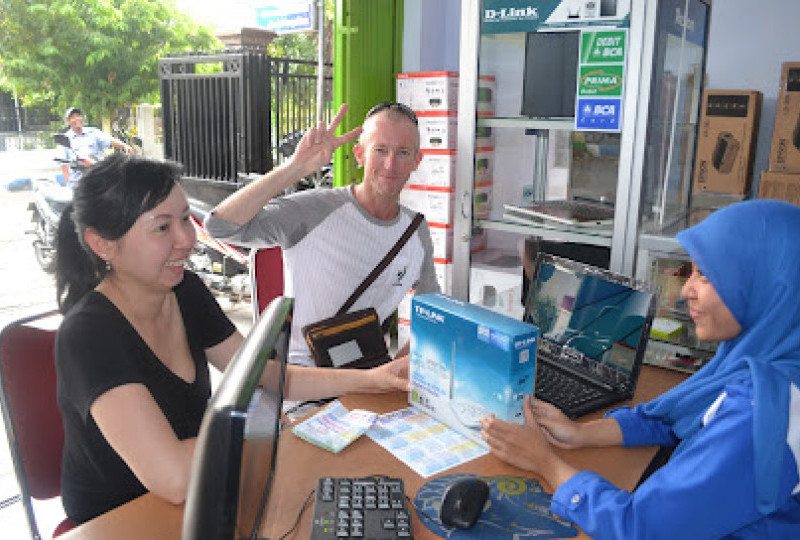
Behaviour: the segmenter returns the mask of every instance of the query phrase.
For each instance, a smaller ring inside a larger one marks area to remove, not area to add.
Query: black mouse
[[[482,479],[475,477],[471,477],[454,481],[446,490],[441,501],[440,518],[442,523],[448,526],[465,529],[470,528],[476,523],[482,512],[490,491],[488,484]]]

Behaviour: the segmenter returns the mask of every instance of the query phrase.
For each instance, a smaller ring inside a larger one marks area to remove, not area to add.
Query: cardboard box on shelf
[[[431,149],[455,149],[457,138],[457,113],[454,111],[436,111],[430,112],[422,111],[417,113],[419,123],[420,139],[420,148],[424,150]]]
[[[402,348],[405,344],[409,342],[410,338],[411,330],[411,324],[409,319],[403,319],[398,317],[397,327],[398,335],[398,349]]]
[[[480,419],[492,413],[501,420],[517,423],[523,423],[522,407],[524,396],[532,392],[535,371],[538,330],[535,326],[499,314],[482,307],[460,301],[441,293],[415,296],[412,301],[411,348],[409,377],[411,386],[409,401],[473,440],[485,444],[480,435]]]
[[[482,124],[480,118],[476,127],[476,137],[475,144],[476,148],[485,147],[494,147],[494,131],[492,127]]]
[[[794,173],[800,173],[800,62],[784,62],[782,66],[782,71],[779,95],[776,110],[775,123],[769,161],[769,170],[773,172]]]
[[[433,253],[434,259],[439,259],[452,260],[453,254],[453,244],[454,232],[453,225],[429,222],[429,227],[433,248]]]
[[[425,150],[421,150],[423,157],[417,169],[411,173],[408,183],[412,185],[446,187],[454,187],[456,178],[456,150],[448,149],[429,149]]]
[[[432,71],[430,72],[413,72],[401,73],[397,75],[396,93],[398,101],[407,105],[414,110],[419,112],[432,111],[457,111],[458,104],[459,76],[457,72],[449,71]],[[477,96],[477,112],[493,114],[495,107],[496,81],[495,76],[479,76]]]
[[[475,182],[478,183],[493,179],[494,155],[494,147],[477,147],[475,150]]]
[[[750,191],[755,144],[761,108],[762,94],[754,90],[705,90],[703,94],[703,102],[700,119],[693,185],[693,191],[700,192],[705,191],[746,195]]]
[[[795,174],[771,171],[762,172],[759,186],[758,197],[764,199],[776,199],[786,201],[800,206],[800,173]]]
[[[414,290],[410,288],[407,294],[403,298],[398,305],[397,310],[397,315],[399,319],[410,320],[411,308],[411,300],[414,294]]]
[[[415,111],[440,111],[457,110],[458,94],[458,73],[449,71],[438,71],[434,72],[418,72],[398,73],[397,78],[397,100],[407,105]]]
[[[417,212],[424,214],[426,219],[430,223],[452,224],[455,199],[455,189],[450,187],[441,187],[410,184],[406,184],[400,194],[400,203]]]
[[[496,80],[494,76],[479,76],[477,95],[477,113],[486,113],[490,115],[494,114],[495,108]]]
[[[498,254],[493,250],[488,250],[481,254],[474,256],[470,272],[469,301],[518,320],[522,320],[524,308],[521,300],[523,279],[523,270],[521,258],[515,254]]]
[[[452,272],[453,264],[451,259],[435,258],[434,261],[434,269],[442,292],[446,294],[450,294],[452,287]]]
[[[493,181],[491,180],[475,183],[473,195],[474,199],[473,208],[473,218],[484,219],[489,218],[491,212]]]

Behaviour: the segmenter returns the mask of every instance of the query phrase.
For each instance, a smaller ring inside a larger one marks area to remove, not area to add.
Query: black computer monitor
[[[575,101],[579,52],[579,43],[580,31],[547,32],[529,32],[526,36],[525,59],[523,75],[523,91],[521,115],[531,117],[572,117],[575,113]]]
[[[278,297],[268,305],[232,360],[210,400],[201,425],[197,441],[184,513],[183,540],[256,538],[267,502],[274,470],[279,431],[285,372],[293,302],[292,298]],[[258,384],[263,374],[267,374],[265,386]]]

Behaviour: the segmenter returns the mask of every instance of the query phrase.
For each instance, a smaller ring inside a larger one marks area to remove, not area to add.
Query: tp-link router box
[[[480,419],[490,414],[506,421],[520,423],[524,422],[522,409],[524,396],[533,392],[536,361],[536,350],[539,331],[537,327],[495,312],[483,307],[458,300],[443,294],[436,293],[416,296],[412,300],[411,320],[410,383],[409,402],[474,440],[485,445],[480,433]]]

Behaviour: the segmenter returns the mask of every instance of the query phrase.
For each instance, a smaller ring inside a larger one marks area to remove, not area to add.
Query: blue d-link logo
[[[490,21],[514,19],[538,19],[538,8],[530,5],[524,8],[511,8],[489,9],[484,9],[484,21]]]
[[[433,322],[440,323],[444,323],[445,319],[444,315],[440,313],[432,311],[422,306],[415,306],[416,314],[424,318]]]

